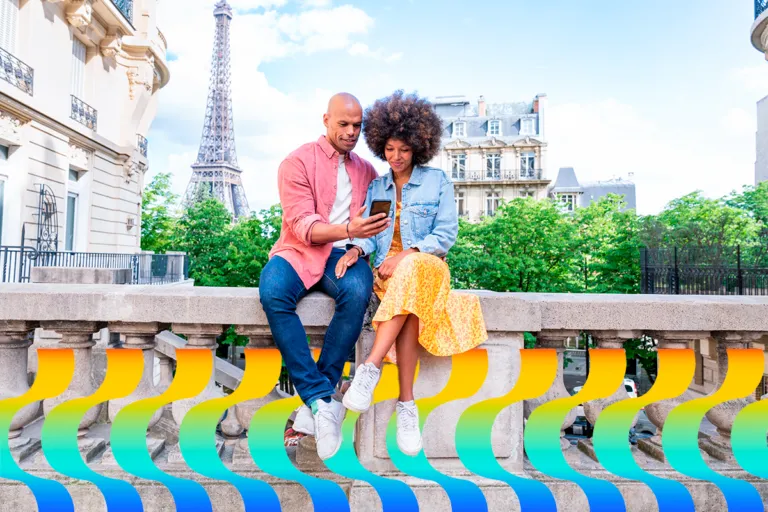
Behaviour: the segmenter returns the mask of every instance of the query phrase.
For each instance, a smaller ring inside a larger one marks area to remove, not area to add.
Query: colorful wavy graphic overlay
[[[271,402],[261,407],[252,418],[248,439],[251,455],[257,466],[266,473],[277,478],[299,483],[307,490],[313,503],[314,509],[320,511],[330,510],[339,511],[349,511],[349,505],[346,495],[337,483],[327,480],[323,480],[299,471],[289,459],[284,444],[285,425],[291,413],[302,403],[300,397],[296,396]],[[274,366],[279,370],[281,363],[281,356],[278,350],[260,350],[258,357],[266,359],[263,363],[267,367]]]
[[[650,488],[655,495],[660,512],[695,512],[694,503],[689,492],[682,483],[652,475],[642,470],[633,457],[627,436],[635,417],[640,410],[647,405],[680,396],[687,390],[693,378],[696,362],[693,350],[687,349],[659,349],[658,354],[658,377],[649,392],[639,398],[630,398],[611,405],[602,412],[595,427],[593,438],[593,445],[599,461],[606,470],[620,477],[643,482]],[[663,435],[667,434],[666,426]]]
[[[528,419],[524,433],[525,447],[530,461],[536,469],[554,478],[572,481],[581,487],[587,498],[591,512],[618,512],[626,510],[624,500],[617,487],[612,483],[583,475],[569,466],[561,449],[560,442],[561,428],[568,413],[579,404],[613,395],[623,382],[626,366],[624,349],[590,349],[590,373],[582,390],[574,396],[554,400],[541,405],[535,409]],[[626,442],[628,438],[628,429],[622,433]]]
[[[106,349],[107,369],[103,383],[93,395],[67,401],[55,407],[47,416],[42,429],[41,438],[44,455],[53,469],[66,476],[95,484],[103,495],[109,512],[132,511],[142,510],[142,501],[136,489],[128,482],[103,476],[89,468],[79,451],[78,428],[83,416],[94,407],[110,400],[129,396],[139,384],[143,369],[143,354],[140,350]]]
[[[28,391],[19,397],[5,399],[0,401],[0,432],[8,432],[12,421],[16,413],[28,405],[63,394],[67,389],[73,377],[75,369],[74,351],[70,349],[37,349],[38,368],[34,383]],[[0,477],[21,482],[28,486],[32,492],[40,512],[74,512],[74,504],[69,493],[61,483],[31,475],[21,470],[12,456],[6,435],[6,440],[0,443]]]
[[[544,395],[551,386],[556,376],[558,363],[557,352],[553,349],[524,350],[520,349],[520,374],[513,388],[505,396],[480,402],[469,407],[462,415],[457,426],[455,439],[457,451],[460,459],[466,468],[479,476],[507,483],[517,495],[521,511],[557,512],[556,502],[551,492],[544,483],[535,480],[514,475],[503,468],[493,453],[492,444],[492,428],[496,419],[503,410],[514,404]]]
[[[170,403],[198,396],[206,388],[213,370],[212,351],[197,349],[178,349],[176,353],[177,363],[175,376],[167,390],[159,396],[137,401],[123,408],[114,419],[111,432],[111,444],[115,459],[123,470],[137,477],[160,482],[168,488],[173,498],[177,511],[212,511],[211,502],[205,490],[199,483],[170,475],[160,470],[154,463],[148,451],[146,439],[148,425],[155,411]],[[130,371],[139,373],[143,367],[143,359],[137,359],[136,363],[139,367]]]
[[[417,499],[411,488],[404,482],[397,480],[385,478],[368,471],[358,460],[353,443],[355,428],[360,414],[348,410],[342,427],[344,441],[338,453],[333,457],[325,462],[327,467],[333,472],[348,478],[363,481],[371,485],[377,493],[382,503],[382,509],[386,512],[394,511],[413,512],[418,512],[419,508]],[[371,415],[376,404],[384,401],[396,399],[399,394],[397,367],[386,363],[382,368],[381,378],[374,392]]]
[[[238,388],[228,396],[203,402],[190,410],[185,417],[179,431],[179,446],[185,461],[192,470],[206,477],[231,483],[241,494],[246,512],[256,511],[279,512],[281,508],[276,492],[268,483],[244,477],[228,469],[221,460],[216,445],[216,428],[225,411],[235,404],[250,400],[264,397],[271,392],[279,378],[281,368],[279,354],[275,356],[276,349],[245,349],[246,371]],[[258,436],[258,428],[252,433]]]
[[[396,440],[396,415],[392,415],[387,428],[387,447],[391,460],[400,471],[410,476],[435,482],[443,488],[448,496],[453,510],[487,511],[487,503],[483,494],[473,482],[445,475],[434,468],[427,458],[423,450],[414,458],[400,452]],[[488,357],[485,349],[474,349],[464,353],[452,356],[452,369],[448,382],[442,391],[433,397],[417,399],[416,404],[419,410],[419,427],[422,432],[428,416],[438,407],[448,402],[473,397],[482,386],[487,376]]]
[[[690,477],[711,482],[718,486],[725,498],[729,511],[738,512],[764,511],[762,500],[756,489],[748,482],[727,477],[712,470],[703,459],[700,452],[698,435],[701,422],[707,411],[716,406],[727,401],[744,398],[754,393],[758,383],[763,374],[764,363],[762,350],[752,349],[727,349],[728,370],[725,380],[717,391],[710,395],[683,403],[670,412],[666,420],[662,437],[662,443],[665,455],[671,466],[679,472]],[[766,441],[764,436],[761,442],[764,447]]]
[[[736,417],[733,425],[731,441],[734,455],[737,462],[744,470],[760,478],[768,479],[768,445],[765,440],[768,433],[768,400],[760,400],[745,407]],[[759,357],[755,356],[750,364],[763,364],[764,353]]]

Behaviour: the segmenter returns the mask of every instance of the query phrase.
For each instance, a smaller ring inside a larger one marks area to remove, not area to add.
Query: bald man
[[[349,93],[338,93],[331,98],[323,118],[326,134],[294,151],[281,163],[278,174],[278,187],[283,211],[281,236],[271,251],[269,261],[262,272],[260,282],[260,299],[268,320],[273,338],[282,355],[292,381],[305,406],[298,411],[294,430],[316,435],[318,455],[324,460],[335,455],[342,442],[341,429],[345,408],[333,397],[344,366],[361,332],[364,315],[372,289],[372,272],[364,258],[360,258],[338,279],[335,272],[336,263],[349,251],[361,251],[349,242],[354,238],[369,238],[386,229],[391,222],[385,213],[367,219],[362,217],[368,185],[377,175],[372,165],[352,152],[360,136],[363,112],[359,101]],[[297,303],[311,291],[321,291],[334,299],[336,304],[334,316],[328,327],[319,361],[315,363],[308,345],[306,332],[296,312]]]

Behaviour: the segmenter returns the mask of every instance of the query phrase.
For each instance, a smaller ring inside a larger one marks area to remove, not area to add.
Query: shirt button
[[[411,244],[411,240],[407,240],[406,242],[409,246]]]
[[[403,222],[403,224],[407,225],[408,224],[408,220],[406,218]]]

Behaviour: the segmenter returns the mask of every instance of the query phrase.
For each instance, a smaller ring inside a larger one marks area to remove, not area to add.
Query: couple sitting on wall
[[[279,194],[283,211],[282,232],[260,277],[260,298],[275,342],[297,391],[305,405],[298,411],[294,428],[302,424],[306,433],[315,434],[318,454],[323,461],[335,455],[342,443],[341,427],[346,409],[361,413],[370,407],[385,359],[397,364],[400,392],[396,407],[398,447],[413,457],[423,449],[413,386],[420,346],[433,355],[448,356],[472,349],[488,338],[476,295],[451,293],[449,268],[443,259],[457,238],[458,226],[453,184],[442,170],[425,166],[439,151],[443,124],[431,104],[424,99],[399,92],[377,101],[364,112],[356,97],[343,93],[333,96],[322,119],[328,132],[316,141],[299,147],[282,162],[278,175]],[[298,301],[315,289],[335,299],[336,311],[327,329],[319,361],[314,362],[305,331],[296,311]],[[372,323],[377,335],[370,355],[355,371],[353,382],[340,402],[336,390],[343,368],[360,334],[372,290],[381,301]],[[373,155],[388,162],[391,171],[379,177],[371,164],[352,152],[362,132]],[[368,262],[373,254],[373,272]]]

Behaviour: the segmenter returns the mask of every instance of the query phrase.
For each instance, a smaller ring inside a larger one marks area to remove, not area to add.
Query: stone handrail
[[[689,349],[702,339],[715,346],[718,369],[717,385],[724,384],[733,352],[752,348],[768,331],[768,297],[529,294],[474,292],[479,296],[490,339],[478,349],[488,356],[422,357],[415,390],[417,399],[435,396],[454,378],[452,367],[465,369],[459,377],[470,387],[471,375],[478,386],[438,404],[427,416],[423,427],[424,451],[431,466],[444,474],[471,479],[489,503],[503,504],[515,499],[510,486],[500,487],[470,473],[499,480],[498,475],[523,475],[546,483],[562,506],[585,509],[594,497],[577,493],[561,475],[552,479],[539,473],[534,446],[523,442],[524,422],[542,424],[534,411],[550,402],[572,399],[560,428],[563,458],[582,473],[598,478],[609,478],[597,460],[601,448],[582,438],[576,451],[561,436],[575,418],[568,410],[580,402],[569,394],[563,382],[562,359],[566,340],[587,331],[597,344],[594,361],[642,335],[652,336],[666,352]],[[26,364],[29,332],[38,327],[62,334],[61,347],[73,349],[78,373],[64,396],[43,401],[46,416],[65,400],[93,395],[96,385],[83,376],[91,374],[91,335],[104,326],[124,337],[123,349],[143,351],[146,374],[133,396],[108,402],[110,420],[131,401],[159,395],[162,389],[152,387],[152,359],[155,352],[171,358],[183,344],[166,329],[187,336],[186,349],[215,350],[215,340],[230,324],[250,340],[250,348],[270,348],[272,341],[257,289],[126,287],[106,285],[7,285],[0,285],[0,389],[0,401],[27,393]],[[537,346],[560,358],[555,379],[546,394],[514,399],[499,410],[490,433],[493,457],[502,472],[493,477],[468,464],[457,449],[457,424],[472,404],[511,395],[525,365],[523,340],[526,331],[537,336]],[[385,443],[387,426],[394,410],[394,400],[379,402],[356,422],[355,452],[364,469],[407,481],[426,510],[446,509],[450,505],[439,485],[411,482]],[[701,510],[724,510],[723,496],[712,492],[714,485],[702,477],[691,480],[673,472],[662,448],[661,433],[670,410],[695,398],[687,393],[644,406],[658,433],[630,450],[643,471],[684,482]],[[750,482],[762,496],[768,496],[768,483],[753,477],[735,463],[730,437],[735,417],[754,400],[743,398],[709,405],[706,414],[718,433],[699,439],[702,456],[722,473]],[[36,406],[15,415],[9,431],[13,456],[32,472],[50,473],[39,453],[39,435],[26,426],[37,414]],[[313,345],[319,346],[334,309],[332,300],[320,294],[309,294],[297,308]],[[330,472],[316,459],[296,457],[301,469],[340,483],[346,490],[352,509],[365,509],[376,497],[376,489]],[[221,395],[214,382],[234,389],[244,376],[217,362],[217,368],[201,395],[173,403],[173,419],[180,425],[191,408]],[[273,392],[263,398],[234,405],[221,432],[235,440],[263,405],[281,397]],[[222,441],[217,445],[223,462],[252,477],[273,481],[254,466],[246,439],[227,445]],[[94,448],[99,408],[93,408],[81,421],[79,446],[86,460],[97,461],[109,438]],[[148,448],[163,471],[191,478],[177,446],[163,447],[148,440]],[[628,398],[622,385],[614,394],[593,395],[583,401],[584,414],[592,424],[611,406]],[[643,504],[653,499],[647,488],[637,492],[636,484],[611,477],[611,483]],[[357,345],[357,363],[366,357],[375,336],[368,323]],[[24,501],[0,481],[0,501]],[[140,494],[156,496],[151,486],[135,482]],[[217,506],[222,510],[242,510],[242,503]],[[221,494],[207,482],[206,489],[212,497]],[[159,410],[149,428],[160,420]],[[627,508],[646,511],[643,505]]]

